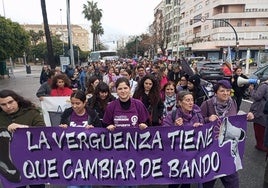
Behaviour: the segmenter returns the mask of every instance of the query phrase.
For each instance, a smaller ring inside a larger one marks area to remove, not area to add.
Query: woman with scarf
[[[191,92],[187,91],[181,91],[178,95],[178,108],[176,109],[172,113],[168,114],[166,118],[164,118],[163,122],[163,126],[174,126],[172,125],[179,126],[190,126],[190,125],[194,127],[202,126],[204,124],[204,120],[201,111],[200,107],[195,104],[194,105],[194,100],[193,95]]]
[[[115,68],[112,66],[111,65],[108,69],[107,75],[106,73],[103,77],[103,82],[107,84],[108,84],[108,85],[110,89],[110,91],[114,93],[115,91],[115,82],[117,77],[115,73]]]
[[[193,95],[191,92],[187,91],[181,91],[178,95],[178,108],[163,119],[163,126],[191,126],[195,127],[202,126],[204,122],[203,116],[202,116],[200,108],[195,103],[194,105],[194,100]],[[172,184],[167,187],[169,188],[178,188],[180,184]],[[182,188],[190,188],[190,184],[183,184],[179,187]]]
[[[237,105],[235,101],[231,98],[231,91],[232,87],[229,81],[227,80],[221,80],[217,82],[217,83],[214,87],[214,89],[215,95],[211,98],[203,102],[200,108],[201,108],[201,112],[205,120],[205,122],[212,122],[224,117],[234,116],[237,115]],[[236,171],[235,173],[228,175],[220,177],[221,180],[225,188],[234,187],[239,187],[239,179],[238,174]],[[215,183],[217,179],[213,179],[213,180],[203,183],[203,188],[213,188]],[[252,120],[254,117],[253,113],[249,112],[247,115],[247,120]]]
[[[162,94],[161,98],[164,104],[163,117],[165,117],[170,113],[177,108],[177,91],[174,82],[170,81],[169,82],[165,84],[162,90]]]

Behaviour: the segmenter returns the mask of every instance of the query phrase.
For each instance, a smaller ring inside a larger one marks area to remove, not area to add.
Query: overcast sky
[[[104,34],[103,39],[110,40],[115,40],[122,36],[137,35],[144,33],[148,30],[148,26],[153,22],[154,9],[162,0],[92,0],[98,3],[98,8],[102,9],[103,17],[101,21],[104,28]],[[28,24],[40,24],[43,22],[41,9],[40,0],[0,0],[1,5],[0,8],[0,14],[5,16],[16,22]],[[66,24],[66,0],[46,0],[46,3],[48,19],[49,24]],[[87,4],[87,0],[70,0],[71,4],[71,23],[81,25],[86,28],[89,28],[90,23],[84,19],[82,12],[83,8],[83,4]]]

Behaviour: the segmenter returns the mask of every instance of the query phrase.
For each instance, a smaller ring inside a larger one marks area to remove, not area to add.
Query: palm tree
[[[41,6],[43,18],[44,26],[45,33],[47,46],[48,56],[48,64],[50,65],[51,69],[54,69],[56,66],[56,64],[54,60],[54,55],[53,51],[52,42],[51,38],[50,33],[48,22],[46,8],[46,4],[45,0],[41,0]]]
[[[100,41],[98,36],[101,35],[105,34],[104,33],[104,31],[101,23],[100,22],[98,23],[94,23],[96,24],[92,25],[92,28],[91,28],[93,32],[93,33],[97,33],[97,36],[95,38],[95,46],[96,50],[100,50]]]
[[[91,31],[93,35],[93,51],[95,51],[96,47],[96,43],[98,36],[99,35],[104,33],[104,31],[101,25],[100,21],[102,17],[102,9],[98,9],[97,4],[98,3],[91,1],[93,2],[87,1],[87,5],[85,4],[83,4],[83,9],[82,13],[83,13],[85,18],[89,21],[91,21]]]

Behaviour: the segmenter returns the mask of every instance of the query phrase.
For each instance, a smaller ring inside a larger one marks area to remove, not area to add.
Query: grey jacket
[[[41,85],[36,93],[36,95],[38,98],[44,96],[50,96],[51,88],[50,84],[46,81],[47,82],[45,82]]]
[[[253,122],[261,125],[264,126],[266,125],[266,116],[268,116],[263,113],[263,110],[266,100],[268,100],[268,83],[262,82],[258,87],[251,92],[251,96],[254,101],[253,102],[250,108],[250,113],[251,111],[254,115],[254,119],[252,120]]]

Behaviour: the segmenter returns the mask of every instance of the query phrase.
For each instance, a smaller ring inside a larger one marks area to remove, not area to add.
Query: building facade
[[[252,2],[252,0],[163,0],[164,30],[164,34],[168,36],[167,45],[167,51],[173,56],[204,56],[210,59],[223,59],[229,46],[231,47],[235,59],[245,58],[247,49],[251,49],[251,57],[256,58],[259,51],[263,51],[267,48],[268,42],[268,0],[260,0]]]
[[[88,51],[90,50],[89,41],[90,39],[89,34],[87,30],[78,25],[71,25],[72,32],[72,37],[73,45],[75,45],[79,46],[82,51]],[[64,43],[68,43],[68,34],[67,25],[62,25],[58,24],[56,25],[49,25],[49,29],[50,29],[52,35],[57,36],[61,37],[60,38]],[[43,24],[25,24],[21,26],[23,26],[25,30],[29,31],[32,30],[36,32],[39,32],[40,30],[44,32],[44,28]],[[45,40],[45,35],[44,37],[44,42]]]

